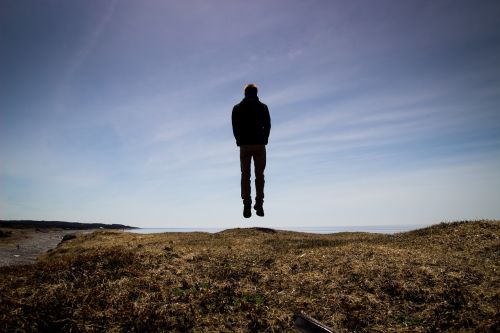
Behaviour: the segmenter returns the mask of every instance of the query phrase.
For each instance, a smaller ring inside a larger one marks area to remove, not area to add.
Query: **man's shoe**
[[[244,205],[243,216],[246,218],[250,218],[252,214],[251,211],[251,205]]]
[[[255,211],[256,209],[256,214],[261,217],[264,217],[264,213],[263,206],[261,205],[256,204],[254,207]]]

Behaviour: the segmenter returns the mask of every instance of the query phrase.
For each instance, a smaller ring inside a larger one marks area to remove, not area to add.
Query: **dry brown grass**
[[[500,325],[500,221],[476,221],[441,224],[416,231],[393,235],[358,233],[344,233],[324,235],[252,229],[234,229],[214,234],[202,233],[172,233],[143,235],[105,231],[84,235],[63,243],[30,266],[5,267],[0,270],[0,331],[99,331],[122,332],[173,331],[292,331],[292,314],[302,311],[343,332],[499,331]]]

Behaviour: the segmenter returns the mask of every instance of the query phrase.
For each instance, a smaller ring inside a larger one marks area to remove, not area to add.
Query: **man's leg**
[[[264,216],[263,206],[264,196],[264,185],[265,183],[264,172],[266,165],[266,150],[265,145],[257,147],[253,154],[254,160],[255,175],[256,197],[256,201],[255,208],[258,216]]]
[[[251,217],[251,202],[252,204],[251,195],[251,186],[250,182],[251,174],[251,159],[252,155],[250,150],[245,146],[240,146],[240,157],[241,179],[241,198],[243,199],[244,209],[243,214],[245,218]]]

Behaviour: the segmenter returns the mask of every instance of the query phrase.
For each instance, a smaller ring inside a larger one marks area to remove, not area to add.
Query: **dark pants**
[[[251,161],[253,157],[254,163],[255,177],[256,197],[255,199],[257,204],[262,204],[264,199],[264,172],[266,164],[266,150],[265,145],[242,145],[240,148],[241,183],[241,194],[244,204],[251,204],[252,201],[251,196]]]

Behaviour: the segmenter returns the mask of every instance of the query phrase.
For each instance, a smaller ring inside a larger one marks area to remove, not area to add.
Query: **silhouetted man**
[[[237,144],[240,148],[241,188],[241,196],[244,205],[243,216],[247,218],[251,217],[251,207],[252,203],[251,192],[251,163],[252,157],[254,161],[256,196],[254,208],[258,216],[264,216],[263,204],[264,200],[264,172],[266,164],[266,146],[268,142],[271,126],[269,110],[267,106],[259,101],[257,94],[258,90],[256,84],[247,84],[244,90],[245,97],[240,103],[234,106],[232,113],[232,123],[233,133]]]

